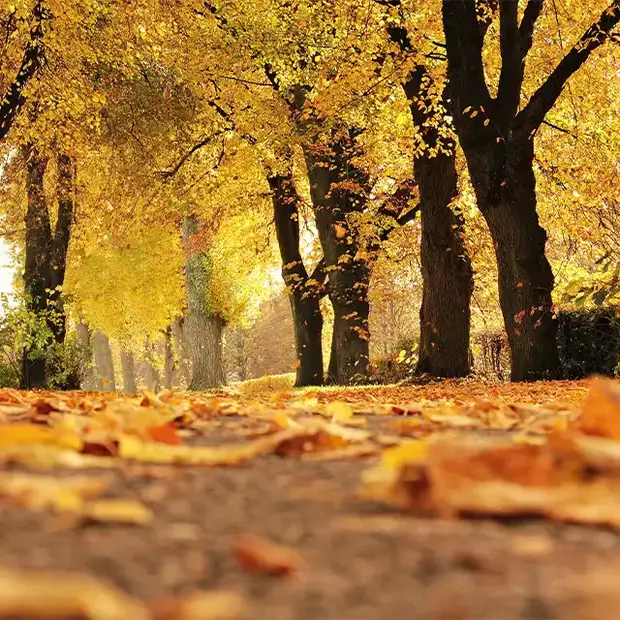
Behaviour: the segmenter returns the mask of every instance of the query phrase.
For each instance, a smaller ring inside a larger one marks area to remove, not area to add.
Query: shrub
[[[586,377],[592,374],[614,375],[618,372],[620,359],[620,319],[615,308],[611,307],[590,309],[581,309],[573,311],[563,311],[558,313],[558,345],[564,378],[569,379],[577,379]]]
[[[414,375],[418,357],[418,343],[412,340],[405,340],[398,344],[396,352],[391,355],[372,360],[369,366],[369,380],[371,383],[384,384],[390,384],[397,383],[408,380]]]

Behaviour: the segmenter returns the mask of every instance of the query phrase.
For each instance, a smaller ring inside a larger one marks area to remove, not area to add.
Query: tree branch
[[[568,80],[585,62],[593,51],[605,42],[611,36],[611,31],[620,21],[620,0],[614,0],[601,15],[598,20],[587,29],[579,40],[564,57],[542,85],[534,94],[524,108],[517,116],[516,120],[522,131],[530,137],[539,127],[546,115],[556,102]]]
[[[519,29],[519,33],[521,52],[521,58],[525,59],[531,48],[533,41],[533,35],[535,24],[541,13],[543,5],[543,0],[528,0]]]
[[[25,103],[24,89],[40,67],[43,55],[43,48],[42,41],[44,33],[44,21],[50,16],[44,5],[44,0],[38,0],[33,10],[33,15],[35,22],[30,33],[30,39],[25,49],[23,59],[17,74],[4,96],[0,98],[0,141],[6,136],[19,110]]]
[[[501,67],[496,104],[496,108],[500,125],[504,126],[512,119],[518,108],[523,78],[523,65],[521,55],[521,45],[518,24],[518,4],[515,0],[501,1],[499,5],[500,23],[500,41]]]

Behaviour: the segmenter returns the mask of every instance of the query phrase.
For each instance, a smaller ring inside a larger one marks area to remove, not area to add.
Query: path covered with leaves
[[[463,381],[414,386],[245,394],[232,391],[208,395],[146,394],[133,398],[104,394],[0,391],[0,617],[121,619],[174,618],[238,618],[311,619],[414,618],[440,620],[603,620],[616,618],[620,595],[616,577],[620,569],[620,383],[596,381],[502,385]]]

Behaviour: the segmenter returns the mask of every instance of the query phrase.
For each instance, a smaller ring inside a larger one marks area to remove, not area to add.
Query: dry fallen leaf
[[[0,618],[27,618],[32,620],[50,618],[82,618],[86,620],[150,620],[151,615],[146,605],[132,598],[109,584],[86,575],[60,572],[31,572],[0,569]]]
[[[303,561],[298,551],[251,534],[245,534],[237,537],[234,546],[234,552],[237,560],[243,570],[261,572],[277,576],[291,576],[296,574],[302,569]]]
[[[579,432],[589,435],[593,435],[620,440],[620,387],[617,382],[603,379],[598,379],[593,382],[589,393],[584,403],[581,417],[577,421],[574,426]]]
[[[242,597],[235,593],[219,591],[211,592],[196,592],[179,599],[157,601],[150,605],[154,620],[241,620],[246,617],[246,605]]]

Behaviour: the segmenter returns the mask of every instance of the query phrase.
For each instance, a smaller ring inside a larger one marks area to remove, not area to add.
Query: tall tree
[[[48,159],[35,144],[31,144],[21,149],[26,162],[26,184],[27,198],[24,283],[28,310],[38,317],[46,320],[51,336],[47,345],[42,348],[27,347],[23,354],[21,383],[24,389],[35,387],[44,387],[46,383],[46,358],[52,343],[63,344],[66,332],[66,319],[63,305],[62,294],[68,249],[74,212],[75,168],[71,157],[63,153],[57,156],[58,187],[56,192],[58,205],[55,229],[52,233],[48,203],[45,193],[44,180]]]
[[[225,322],[222,316],[209,307],[207,286],[209,275],[207,264],[208,256],[194,247],[192,241],[199,231],[199,222],[197,216],[191,214],[185,217],[183,233],[186,255],[185,271],[188,309],[184,327],[192,364],[192,379],[188,389],[199,390],[222,386],[226,383],[222,355],[222,339]]]
[[[531,96],[521,107],[526,61],[534,42],[535,27],[543,8],[543,0],[528,0],[519,22],[519,2],[499,1],[499,25],[501,66],[496,96],[492,97],[487,80],[483,59],[484,38],[488,28],[480,14],[485,3],[443,0],[442,10],[448,60],[448,72],[455,125],[467,162],[478,205],[488,225],[494,244],[498,269],[500,303],[511,352],[512,363],[511,378],[516,381],[560,377],[560,365],[556,342],[556,326],[552,306],[553,274],[545,253],[547,236],[538,219],[534,167],[534,140],[537,132],[572,76],[596,49],[607,40],[620,19],[620,2],[614,0],[585,32]]]
[[[320,306],[320,299],[326,293],[323,284],[325,277],[324,262],[320,261],[312,274],[308,274],[300,250],[300,219],[302,215],[301,205],[302,200],[295,187],[291,172],[284,174],[272,174],[267,178],[272,194],[275,227],[282,261],[282,276],[289,295],[293,318],[297,359],[296,364],[296,387],[323,384],[323,364],[322,339],[323,319]]]
[[[419,193],[419,203],[422,226],[420,259],[423,279],[423,293],[420,317],[419,361],[415,372],[440,377],[466,376],[470,371],[470,305],[473,288],[473,271],[463,240],[464,218],[452,209],[452,203],[458,195],[455,144],[445,120],[446,113],[450,108],[449,91],[445,88],[437,93],[433,78],[425,65],[418,61],[402,80],[401,85],[408,102],[414,124],[423,145],[414,153],[413,170]],[[387,0],[385,4],[397,9],[398,21],[387,20],[387,32],[390,40],[397,45],[401,53],[415,58],[417,52],[403,23],[403,14],[400,0]]]

